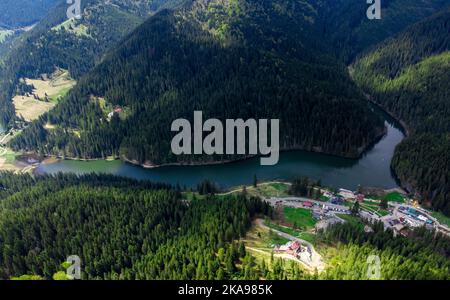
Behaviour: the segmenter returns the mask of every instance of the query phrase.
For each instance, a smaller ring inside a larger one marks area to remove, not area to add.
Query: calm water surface
[[[37,168],[36,173],[46,173],[69,172],[80,174],[93,172],[113,174],[138,179],[142,179],[181,185],[181,186],[194,187],[199,182],[205,179],[213,180],[222,188],[252,183],[255,173],[259,180],[288,180],[301,176],[307,176],[313,179],[321,179],[324,185],[352,189],[356,189],[358,185],[365,186],[388,188],[398,187],[398,185],[390,169],[390,164],[395,148],[404,138],[400,125],[391,118],[374,106],[374,111],[384,117],[389,132],[359,159],[348,159],[321,154],[302,151],[286,152],[281,154],[279,163],[275,166],[261,166],[259,158],[227,164],[206,166],[174,166],[151,169],[146,169],[119,161],[73,161],[65,160],[50,164],[42,164]]]

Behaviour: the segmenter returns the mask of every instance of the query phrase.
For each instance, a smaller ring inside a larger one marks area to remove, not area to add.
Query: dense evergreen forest
[[[356,223],[335,224],[327,230],[319,232],[317,242],[330,246],[328,253],[332,255],[327,270],[320,277],[324,279],[344,279],[348,280],[363,279],[368,279],[367,273],[368,265],[367,260],[370,255],[379,255],[381,264],[381,280],[450,280],[450,240],[447,236],[429,231],[424,228],[417,228],[412,231],[410,237],[394,236],[392,230],[385,230],[382,223],[371,224],[373,232],[369,233],[365,232],[364,227]]]
[[[170,1],[136,0],[82,0],[83,19],[67,21],[67,10],[68,6],[65,1],[50,11],[46,17],[31,30],[23,34],[13,45],[5,57],[4,62],[0,67],[0,121],[3,125],[12,124],[15,118],[14,108],[11,101],[12,96],[16,94],[16,88],[21,77],[37,78],[42,74],[52,74],[56,67],[69,70],[71,77],[78,79],[88,71],[100,60],[105,52],[119,42],[123,37],[134,29],[140,24],[151,14]],[[65,23],[69,26],[60,26]]]
[[[450,216],[450,61],[450,9],[413,26],[403,33],[383,43],[367,54],[361,57],[354,65],[354,77],[361,87],[373,96],[373,100],[380,104],[397,117],[407,123],[411,135],[397,148],[392,164],[396,173],[408,189],[418,191],[423,196],[422,202]]]
[[[109,176],[92,174],[79,177],[74,175],[37,176],[3,173],[0,177],[0,278],[45,279],[63,278],[65,268],[60,264],[70,255],[77,255],[81,257],[82,279],[306,279],[367,279],[367,257],[373,254],[381,257],[381,279],[449,279],[450,256],[450,241],[448,237],[420,228],[414,230],[409,238],[399,236],[395,238],[390,230],[385,231],[382,224],[372,224],[373,232],[366,233],[359,223],[338,224],[318,233],[316,244],[327,259],[327,269],[321,273],[305,271],[300,265],[272,257],[263,261],[253,257],[239,239],[245,235],[254,217],[271,216],[272,212],[270,206],[258,199],[241,195],[216,197],[211,195],[199,200],[184,200],[178,190],[166,185]]]
[[[369,20],[366,15],[367,7],[368,9],[367,1],[351,0],[326,0],[321,2],[319,13],[321,17],[322,30],[325,38],[329,40],[332,44],[335,52],[338,57],[348,64],[352,62],[357,55],[384,40],[400,32],[409,26],[428,17],[450,5],[450,0],[435,0],[431,1],[415,0],[380,0],[382,11],[380,20]]]
[[[204,200],[183,201],[178,192],[168,186],[134,181],[116,177],[91,175],[80,177],[65,175],[37,177],[2,174],[0,180],[0,277],[4,279],[24,275],[36,275],[49,279],[61,269],[60,265],[70,255],[79,255],[83,264],[82,279],[204,279],[255,278],[255,272],[246,271],[245,264],[254,262],[246,256],[245,248],[236,241],[245,233],[251,224],[252,217],[258,214],[270,214],[270,207],[258,199],[232,196],[218,200],[212,196]]]
[[[348,62],[356,53],[449,4],[448,0],[428,2],[399,0],[383,1],[384,21],[370,22],[364,14],[368,4],[353,0],[327,1],[309,1],[283,0],[260,3],[253,1],[141,1],[130,3],[124,0],[115,1],[126,13],[114,7],[94,5],[96,0],[84,2],[85,9],[92,10],[92,16],[82,20],[88,28],[88,35],[69,34],[64,31],[48,33],[49,25],[60,24],[63,12],[52,14],[58,18],[43,23],[41,35],[37,31],[15,51],[11,51],[11,62],[3,73],[5,86],[0,91],[0,95],[3,123],[8,123],[14,117],[14,109],[8,102],[15,90],[18,78],[22,76],[36,76],[43,72],[51,72],[55,65],[69,70],[72,76],[77,79],[94,65],[104,51],[116,42],[137,23],[136,15],[142,16],[161,7],[172,7],[179,3],[185,3],[184,9],[173,14],[166,12],[154,17],[130,36],[123,40],[119,49],[111,52],[96,70],[81,80],[79,87],[53,112],[45,116],[11,145],[16,149],[38,150],[44,154],[57,154],[63,156],[90,157],[121,156],[139,163],[163,163],[176,161],[204,160],[209,158],[173,157],[169,150],[170,133],[167,129],[171,120],[181,117],[192,118],[192,109],[203,109],[211,117],[281,117],[284,134],[282,145],[285,149],[298,148],[354,157],[381,132],[381,122],[372,116],[346,74],[345,67],[334,56]],[[115,104],[127,107],[127,113],[106,123],[106,115]],[[44,41],[37,54],[30,55],[37,39]],[[43,130],[43,126],[47,121],[58,125],[54,131]],[[229,158],[214,156],[214,161]]]
[[[39,21],[47,14],[49,10],[59,2],[62,2],[63,0],[2,0],[0,3],[0,27],[13,28],[31,25]]]
[[[174,157],[170,152],[170,121],[182,117],[192,119],[193,109],[203,110],[205,118],[281,118],[282,148],[298,148],[354,157],[382,132],[382,123],[368,109],[363,94],[347,74],[346,64],[358,56],[352,67],[354,79],[373,100],[407,124],[410,135],[397,149],[391,166],[408,189],[421,193],[423,203],[450,216],[450,106],[449,97],[450,39],[450,12],[435,13],[450,4],[450,0],[384,0],[383,20],[377,23],[365,19],[366,2],[357,0],[321,1],[275,0],[188,1],[180,10],[159,12],[133,31],[144,19],[172,1],[141,1],[113,0],[113,5],[99,5],[99,0],[81,1],[88,14],[65,29],[57,26],[66,21],[65,6],[58,7],[44,20],[16,42],[0,67],[0,123],[13,124],[15,113],[11,101],[21,77],[35,77],[61,66],[80,82],[55,109],[33,124],[10,144],[15,150],[35,150],[41,153],[85,158],[115,156],[143,163],[189,162],[194,159],[205,162],[205,157]],[[283,261],[273,260],[270,268],[255,261],[236,240],[244,234],[255,214],[270,214],[268,207],[256,199],[229,197],[221,201],[210,195],[206,200],[183,201],[177,190],[167,186],[97,175],[79,177],[64,175],[41,177],[6,175],[0,177],[0,277],[5,279],[27,273],[51,278],[69,254],[79,254],[84,262],[84,279],[257,279],[364,279],[367,255],[378,254],[382,258],[384,279],[449,279],[449,241],[418,228],[412,239],[394,237],[376,225],[374,233],[368,234],[351,224],[338,225],[319,235],[319,242],[334,253],[330,268],[321,275],[308,275],[293,265],[287,268]],[[308,196],[308,183],[300,179],[289,192]],[[202,194],[213,194],[216,187],[206,182],[199,185]],[[108,120],[107,115],[118,105],[124,110]],[[406,27],[432,14],[436,15],[401,32]],[[397,36],[374,46],[394,34]],[[215,161],[229,157],[214,157]]]
[[[63,102],[12,143],[14,149],[37,149],[44,154],[54,154],[87,158],[117,156],[140,163],[161,164],[166,163],[229,159],[229,157],[175,156],[170,152],[170,142],[173,134],[170,130],[172,121],[179,118],[193,119],[193,110],[203,110],[204,119],[255,118],[281,119],[281,145],[282,149],[306,149],[356,158],[365,147],[383,132],[383,123],[370,110],[348,75],[345,66],[332,57],[312,21],[318,17],[307,4],[289,5],[291,1],[266,2],[247,0],[243,1],[196,1],[177,11],[163,11],[152,17],[129,36],[84,78]],[[107,115],[114,106],[120,106],[125,110],[108,121]],[[47,122],[57,125],[57,129],[48,131],[42,128]]]

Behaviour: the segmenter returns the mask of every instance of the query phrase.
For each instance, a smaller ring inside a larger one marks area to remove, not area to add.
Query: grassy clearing
[[[276,260],[280,259],[286,262],[290,262],[289,264],[285,264],[284,267],[290,267],[293,263],[303,268],[303,266],[300,262],[289,257],[273,253],[273,249],[274,245],[279,245],[286,244],[289,240],[285,238],[281,237],[277,234],[269,229],[261,227],[255,224],[251,228],[247,233],[243,241],[246,247],[246,251],[251,254],[259,265],[264,261],[267,267],[271,269],[273,262],[271,258],[273,254],[273,256]],[[288,268],[287,273],[290,273]]]
[[[389,214],[389,211],[380,209],[378,212],[378,214],[382,215],[380,216],[385,216]]]
[[[272,231],[269,231],[268,235],[264,241],[265,241],[265,245],[271,247],[274,245],[283,245],[289,242],[289,239],[283,237],[279,235]]]
[[[265,224],[268,227],[278,231],[286,233],[297,238],[300,233],[300,231],[295,230],[295,229],[283,226],[270,222],[266,221]]]
[[[321,195],[318,200],[323,202],[327,202],[331,199],[330,198],[323,195]]]
[[[285,197],[289,196],[288,191],[290,186],[288,184],[279,182],[270,182],[266,183],[262,183],[258,184],[256,188],[253,186],[248,186],[246,187],[247,193],[253,196],[256,196],[264,198],[279,197]]]
[[[371,212],[380,216],[385,216],[389,214],[389,211],[380,208],[380,207],[378,203],[373,203],[369,201],[364,201],[364,202],[360,204],[361,208],[367,211]]]
[[[8,149],[0,156],[0,157],[5,158],[5,162],[11,164],[15,162],[16,161],[16,157],[20,154]]]
[[[68,19],[62,23],[52,28],[53,31],[59,31],[64,30],[73,34],[79,37],[91,37],[88,33],[88,28],[86,25],[79,23],[74,19]]]
[[[364,227],[364,225],[359,217],[351,215],[345,214],[336,214],[338,217],[342,219],[351,224],[356,225],[361,228],[363,229]]]
[[[405,203],[405,198],[401,193],[397,192],[393,192],[386,194],[383,198],[389,202]]]
[[[368,205],[364,203],[360,203],[360,207],[362,208],[373,212],[373,211],[377,211],[379,206],[378,205],[374,206],[376,205]]]
[[[317,222],[312,216],[312,211],[307,209],[301,208],[295,208],[285,207],[284,210],[284,216],[286,220],[290,223],[292,223],[295,227],[300,228],[307,230],[313,228]]]
[[[273,222],[267,221],[265,222],[266,226],[273,229],[310,242],[314,243],[315,239],[315,235],[312,231],[314,228],[317,222],[312,216],[312,211],[307,209],[301,208],[297,208],[283,207],[283,217],[282,221],[283,225],[277,224]]]
[[[20,167],[16,165],[16,158],[19,154],[8,149],[2,148],[0,150],[0,171],[10,171],[15,172],[20,170],[21,168]]]
[[[299,238],[309,242],[313,244],[315,243],[316,235],[312,233],[306,232],[301,232],[298,236]]]
[[[450,226],[450,217],[445,216],[445,215],[440,212],[431,212],[431,215],[439,221],[439,223],[447,225],[449,228]]]
[[[55,103],[59,102],[60,99],[66,96],[69,91],[71,90],[72,86],[68,86],[68,87],[63,88],[56,94],[49,97],[49,99],[50,101]]]
[[[266,221],[265,225],[270,228],[290,235],[297,238],[305,240],[311,243],[315,243],[315,237],[316,237],[314,233],[301,231],[291,228],[283,226]]]
[[[23,276],[15,277],[11,277],[11,280],[18,281],[33,281],[44,280],[41,276],[37,275],[21,275]]]
[[[280,182],[266,182],[264,183],[259,183],[256,188],[253,185],[245,186],[246,192],[248,195],[258,197],[264,198],[281,197],[289,197],[288,191],[291,184]],[[230,188],[228,192],[224,192],[223,195],[236,194],[243,192],[244,186],[242,185]]]
[[[13,103],[15,107],[16,113],[17,116],[21,116],[26,120],[24,121],[30,122],[40,118],[38,117],[47,112],[52,109],[56,105],[53,103],[36,100],[32,97],[22,96],[15,96],[13,99]]]
[[[0,29],[0,44],[4,43],[8,37],[14,34],[14,32],[12,30]]]
[[[34,79],[25,78],[24,80],[26,84],[33,87],[32,93],[27,95],[18,95],[13,98],[17,116],[22,116],[26,121],[30,122],[36,120],[43,114],[53,108],[61,97],[65,96],[68,92],[76,83],[69,75],[68,71],[59,69],[48,78]]]
[[[271,255],[274,245],[280,245],[285,244],[290,241],[285,238],[280,236],[274,232],[265,228],[255,225],[253,225],[250,230],[247,234],[244,240],[246,246],[251,248],[256,249],[267,252],[267,255]]]

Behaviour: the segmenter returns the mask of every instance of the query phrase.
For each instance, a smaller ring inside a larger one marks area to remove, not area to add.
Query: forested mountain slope
[[[0,67],[3,63],[3,56],[7,53],[15,39],[23,33],[33,27],[37,23],[42,20],[51,9],[59,3],[63,2],[63,0],[4,0],[0,2]]]
[[[271,217],[272,211],[268,204],[257,199],[240,195],[215,197],[206,195],[204,200],[183,200],[179,192],[167,186],[103,175],[89,175],[78,177],[74,175],[40,176],[1,174],[0,181],[0,279],[8,279],[16,277],[23,279],[52,279],[65,278],[66,268],[60,265],[70,256],[75,255],[81,257],[81,279],[163,279],[194,280],[239,279],[255,280],[262,279],[367,279],[367,256],[378,255],[382,262],[381,279],[449,279],[449,269],[450,241],[448,237],[428,231],[424,228],[416,228],[409,239],[402,236],[394,237],[390,230],[384,230],[382,223],[370,225],[374,232],[366,233],[360,223],[337,224],[325,232],[318,232],[317,241],[323,251],[333,253],[327,264],[326,270],[320,274],[308,272],[297,263],[284,261],[278,258],[256,259],[241,241],[256,217]]]
[[[285,149],[304,149],[355,157],[383,131],[383,123],[373,115],[347,74],[346,67],[335,59],[318,33],[315,24],[317,13],[312,7],[300,1],[294,1],[297,5],[288,0],[266,1],[247,0],[243,1],[195,1],[181,10],[162,12],[152,17],[129,36],[88,75],[82,78],[68,98],[12,144],[17,149],[38,149],[43,153],[89,158],[116,155],[141,163],[161,164],[172,162],[210,161],[212,157],[175,157],[170,150],[170,141],[173,135],[170,130],[172,121],[179,118],[193,119],[193,110],[203,110],[205,119],[214,117],[219,119],[280,118],[281,147]],[[114,106],[121,106],[125,111],[108,121],[107,116]],[[42,127],[48,122],[58,127],[54,130],[47,130]],[[228,157],[213,157],[214,161]]]
[[[0,27],[11,28],[15,28],[24,26],[28,26],[41,20],[48,12],[48,11],[58,3],[65,2],[64,0],[2,0],[0,3]]]
[[[365,14],[369,6],[366,1],[354,0],[319,0],[320,5],[319,12],[321,15],[321,24],[323,33],[330,41],[334,46],[335,54],[347,63],[350,63],[359,53],[400,32],[409,26],[438,12],[442,9],[450,5],[450,0],[434,0],[430,1],[418,0],[381,0],[381,20],[369,20]]]
[[[410,184],[409,188],[419,191],[423,196],[423,201],[450,216],[450,70],[450,9],[413,26],[396,37],[381,44],[368,54],[357,60],[354,66],[354,77],[361,87],[373,96],[373,100],[380,104],[399,118],[407,123],[410,128],[411,136],[398,147],[392,164],[395,171],[403,182]]]
[[[425,227],[412,229],[408,237],[399,235],[395,236],[391,230],[385,228],[381,222],[369,225],[373,231],[368,233],[364,230],[365,226],[360,223],[349,222],[349,223],[331,225],[326,231],[319,231],[316,242],[328,245],[337,245],[335,250],[325,249],[335,255],[327,262],[328,267],[320,277],[326,280],[365,280],[368,273],[368,256],[377,255],[381,260],[380,280],[450,280],[450,238],[444,234],[428,231]]]
[[[0,279],[24,275],[37,275],[49,280],[61,269],[60,264],[72,255],[78,255],[82,262],[82,279],[227,279],[236,278],[257,279],[255,268],[249,272],[240,271],[246,269],[245,251],[235,241],[245,234],[255,214],[270,214],[269,205],[257,199],[232,196],[218,200],[213,197],[203,200],[193,200],[189,202],[182,200],[178,192],[165,186],[113,177],[91,175],[82,177],[59,175],[55,177],[36,177],[1,174],[0,179]],[[242,265],[241,270],[237,269],[236,264]]]
[[[4,59],[4,63],[0,70],[0,121],[4,126],[14,119],[14,109],[11,100],[21,77],[35,78],[44,73],[51,74],[56,67],[69,70],[71,76],[77,79],[93,67],[108,49],[119,42],[123,37],[138,26],[150,15],[162,6],[167,6],[171,3],[178,3],[178,0],[138,0],[113,0],[109,1],[99,0],[82,0],[82,19],[78,20],[74,19],[68,20],[67,15],[68,6],[65,1],[56,7],[40,22],[30,31],[22,35],[20,39],[16,41]]]

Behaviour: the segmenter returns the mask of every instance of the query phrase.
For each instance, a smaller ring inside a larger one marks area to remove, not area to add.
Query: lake
[[[356,189],[358,185],[371,187],[390,188],[398,187],[398,183],[391,171],[390,164],[396,147],[405,137],[400,125],[377,107],[371,106],[375,112],[382,115],[388,129],[387,134],[371,148],[366,151],[360,159],[349,159],[317,153],[303,151],[281,152],[279,164],[272,166],[261,166],[259,158],[219,165],[199,166],[170,166],[151,169],[146,169],[120,161],[107,161],[103,160],[87,161],[62,160],[54,163],[42,164],[36,169],[36,173],[45,173],[52,174],[60,172],[69,172],[80,174],[93,172],[100,173],[105,173],[145,180],[174,184],[179,184],[183,187],[193,187],[206,178],[216,183],[222,188],[227,188],[239,185],[252,183],[255,174],[260,181],[279,180],[290,180],[303,175],[316,180],[321,179],[323,185],[339,188]]]

